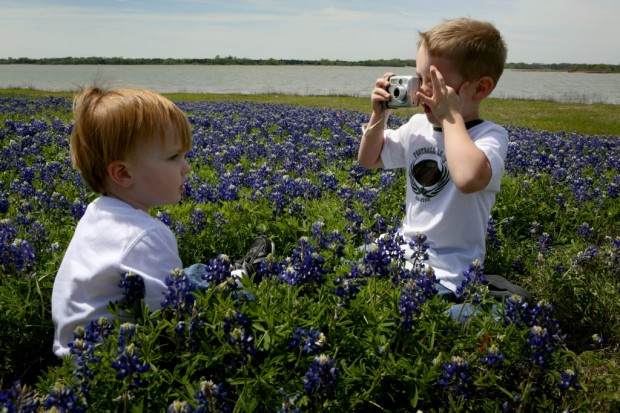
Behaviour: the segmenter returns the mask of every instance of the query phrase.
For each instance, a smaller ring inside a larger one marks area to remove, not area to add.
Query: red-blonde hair
[[[124,159],[135,146],[139,139],[152,139],[158,136],[164,139],[167,126],[177,130],[184,150],[189,151],[191,144],[191,130],[186,116],[173,102],[154,92],[141,89],[128,89],[108,90],[96,86],[83,89],[76,95],[73,105],[74,119],[70,148],[72,162],[90,188],[97,193],[106,194],[105,188],[108,166],[111,162]]]

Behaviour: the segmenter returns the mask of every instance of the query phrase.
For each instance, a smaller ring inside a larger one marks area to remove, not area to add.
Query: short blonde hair
[[[419,32],[419,46],[424,45],[430,56],[447,58],[454,64],[456,69],[464,79],[470,81],[485,76],[491,77],[496,85],[503,71],[507,56],[507,46],[500,33],[492,23],[465,18],[459,18],[452,20],[447,20],[425,32]]]
[[[141,89],[128,89],[108,90],[95,86],[82,89],[76,96],[73,103],[74,121],[71,137],[70,149],[72,162],[90,188],[97,193],[106,194],[107,167],[111,162],[124,159],[135,146],[139,139],[151,139],[156,136],[164,138],[166,129],[171,126],[178,131],[184,150],[189,151],[191,144],[191,130],[185,114],[171,101],[156,93]]]

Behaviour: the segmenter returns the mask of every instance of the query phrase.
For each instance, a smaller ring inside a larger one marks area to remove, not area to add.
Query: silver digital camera
[[[392,76],[388,79],[390,84],[387,89],[391,96],[390,100],[385,104],[389,108],[401,108],[416,107],[418,104],[418,100],[416,97],[416,93],[420,86],[420,80],[418,77],[410,76]]]

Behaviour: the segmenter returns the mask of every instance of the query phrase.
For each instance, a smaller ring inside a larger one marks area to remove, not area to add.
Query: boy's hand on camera
[[[390,84],[388,79],[395,74],[391,72],[387,72],[381,77],[376,80],[375,87],[372,92],[371,95],[372,111],[378,114],[382,114],[386,108],[384,103],[390,100],[390,94],[387,90]]]

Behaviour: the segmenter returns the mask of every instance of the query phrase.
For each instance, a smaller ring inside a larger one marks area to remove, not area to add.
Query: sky
[[[508,46],[508,63],[594,63],[620,64],[620,0],[466,0],[426,1],[408,0],[163,0],[0,0],[0,58],[87,57],[91,56],[137,58],[207,58],[230,56],[255,59],[291,59],[314,60],[325,59],[351,61],[371,59],[414,59],[416,54],[417,32],[426,30],[445,19],[468,17],[492,22],[501,32]]]

